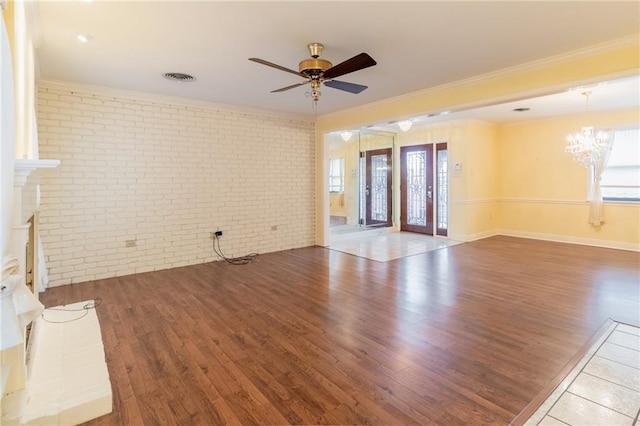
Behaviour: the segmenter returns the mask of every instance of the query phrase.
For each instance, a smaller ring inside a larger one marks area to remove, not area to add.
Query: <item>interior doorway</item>
[[[401,201],[400,212],[400,230],[425,234],[447,236],[448,228],[448,152],[446,143],[437,143],[401,147],[400,158],[401,168],[400,197]]]
[[[394,217],[393,180],[398,178],[393,165],[396,133],[364,129],[354,132],[341,132],[327,135],[329,146],[329,177],[330,237],[331,241],[345,237],[345,234],[360,233],[364,231],[392,227],[398,218]],[[395,187],[397,192],[397,182]]]

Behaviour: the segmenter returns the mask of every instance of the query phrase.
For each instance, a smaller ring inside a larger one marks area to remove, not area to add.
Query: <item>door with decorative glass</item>
[[[401,231],[416,232],[433,235],[433,145],[419,145],[415,146],[401,147]]]
[[[361,168],[364,168],[364,187],[362,193],[364,204],[363,214],[366,226],[392,226],[392,148],[380,149],[365,151],[361,160]]]
[[[401,207],[400,218],[402,231],[416,232],[431,235],[447,235],[448,184],[447,167],[447,143],[429,144],[405,147],[401,147]],[[437,156],[434,160],[434,151]]]

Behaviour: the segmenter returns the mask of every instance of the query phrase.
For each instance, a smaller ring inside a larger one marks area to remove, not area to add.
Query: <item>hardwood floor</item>
[[[219,262],[48,289],[42,296],[47,306],[100,298],[99,315],[114,397],[114,412],[90,423],[97,425],[246,424],[508,424],[552,379],[609,317],[628,323],[640,323],[640,253],[504,237],[495,237],[388,262],[377,262],[318,247],[314,247],[261,255],[259,261],[242,267]]]

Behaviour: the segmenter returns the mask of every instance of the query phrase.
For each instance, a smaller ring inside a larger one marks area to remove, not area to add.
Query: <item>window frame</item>
[[[338,194],[344,193],[345,187],[345,161],[344,157],[335,157],[329,159],[329,193]],[[335,174],[335,168],[334,164],[337,162],[338,164],[338,174]],[[335,178],[339,180],[339,184],[335,184],[334,182]],[[338,188],[336,191],[336,185]]]
[[[640,203],[640,197],[613,197],[602,195],[602,201],[608,203]],[[618,132],[632,130],[636,130],[640,137],[640,125],[634,125],[636,126],[631,126],[616,128],[612,130],[613,134],[614,132],[613,145],[615,145],[615,133]],[[604,192],[603,189],[609,187],[613,187],[610,185],[603,185],[601,182],[600,188],[601,194]],[[621,185],[614,185],[614,187],[623,188],[627,186]],[[640,161],[637,166],[639,173],[640,171]],[[603,174],[605,173],[610,166],[607,166]],[[615,148],[612,146],[612,150]],[[635,187],[634,185],[629,187]],[[612,166],[613,168],[617,166]]]

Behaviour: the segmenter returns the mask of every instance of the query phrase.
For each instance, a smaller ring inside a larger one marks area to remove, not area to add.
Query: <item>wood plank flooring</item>
[[[91,422],[95,425],[286,424],[508,424],[562,369],[569,360],[609,317],[628,323],[640,323],[640,253],[504,237],[495,237],[384,263],[377,262],[318,247],[313,247],[261,255],[259,261],[242,267],[219,262],[53,288],[41,295],[47,306],[100,298],[103,303],[97,308],[114,395],[114,413]]]

